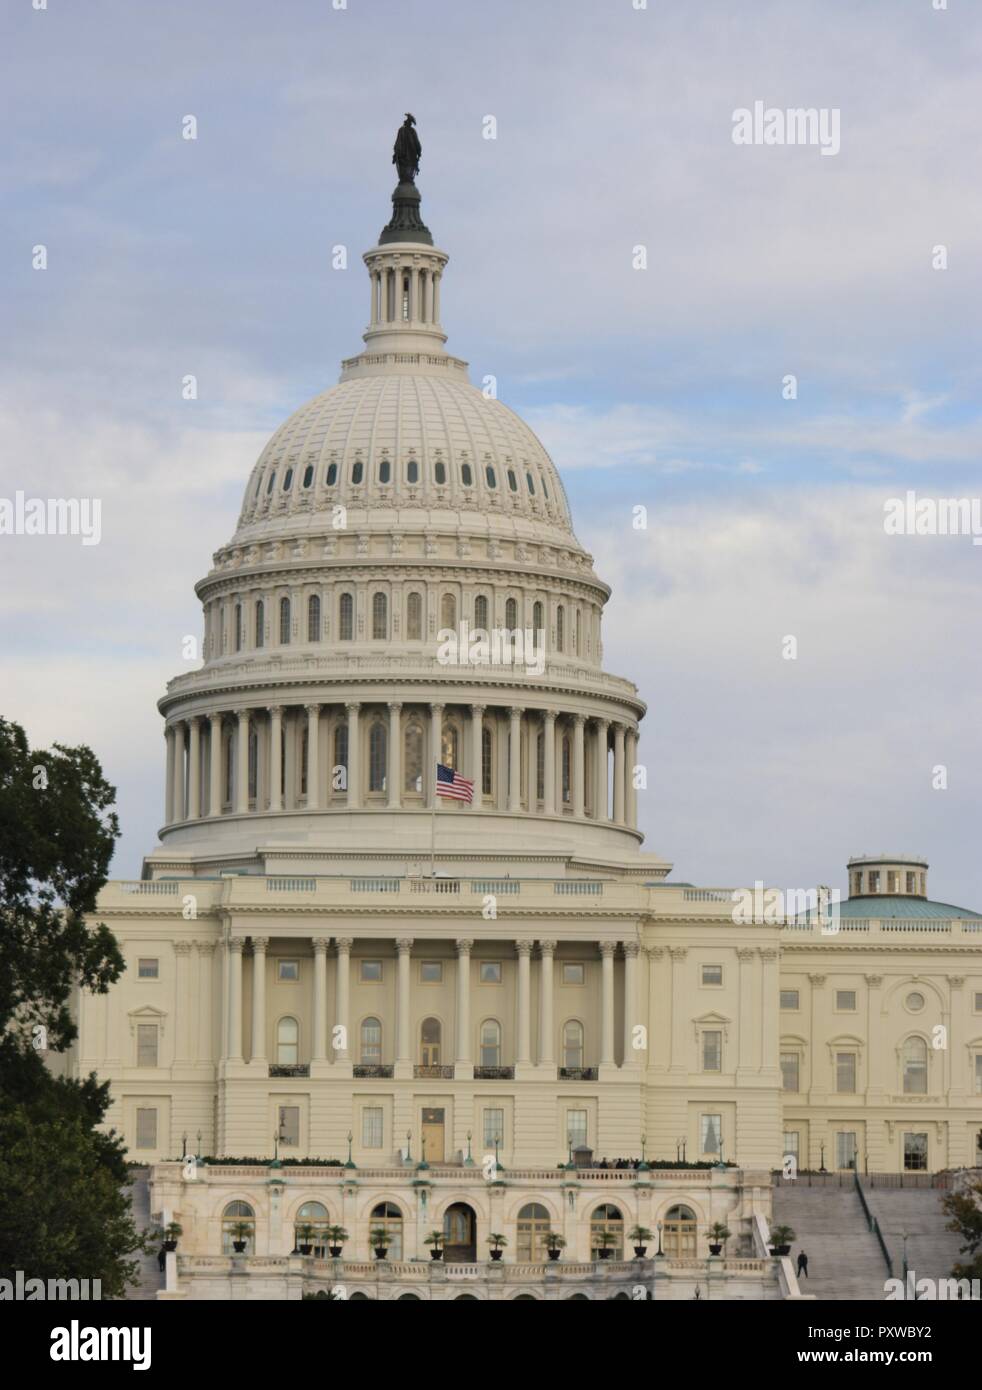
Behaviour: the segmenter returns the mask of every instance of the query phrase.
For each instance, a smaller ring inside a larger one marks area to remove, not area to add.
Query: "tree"
[[[958,1279],[982,1279],[982,1179],[976,1179],[962,1190],[947,1193],[942,1200],[942,1209],[951,1218],[947,1224],[947,1229],[959,1234],[963,1241],[959,1251],[970,1256],[969,1261],[953,1265],[952,1276]]]

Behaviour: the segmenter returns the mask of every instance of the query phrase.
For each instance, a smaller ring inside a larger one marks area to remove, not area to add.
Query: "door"
[[[461,1262],[472,1262],[476,1260],[476,1221],[474,1211],[465,1203],[455,1203],[448,1208],[444,1218],[445,1259],[448,1263]]]
[[[441,1024],[436,1018],[428,1018],[423,1021],[421,1028],[421,1064],[423,1068],[435,1068],[441,1065]]]
[[[422,1112],[422,1127],[423,1155],[428,1164],[443,1163],[445,1156],[444,1141],[445,1119],[445,1111],[441,1108],[424,1108]]]

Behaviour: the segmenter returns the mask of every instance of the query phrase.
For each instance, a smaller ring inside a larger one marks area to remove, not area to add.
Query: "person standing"
[[[808,1258],[806,1252],[800,1251],[797,1260],[797,1276],[799,1277],[804,1273],[805,1277],[808,1277]]]

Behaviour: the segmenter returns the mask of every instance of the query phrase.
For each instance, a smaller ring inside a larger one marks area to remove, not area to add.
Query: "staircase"
[[[796,1269],[798,1252],[805,1251],[809,1262],[808,1276],[801,1275],[799,1282],[801,1292],[823,1300],[855,1300],[882,1301],[885,1297],[884,1283],[889,1276],[884,1257],[875,1235],[871,1233],[859,1198],[851,1182],[846,1186],[806,1186],[800,1183],[778,1180],[773,1193],[773,1225],[784,1224],[797,1233],[791,1248],[791,1260]]]
[[[163,1275],[158,1271],[157,1253],[159,1246],[146,1255],[139,1256],[138,1284],[129,1286],[126,1296],[127,1300],[155,1300],[158,1289],[163,1285]],[[152,1224],[150,1218],[148,1170],[134,1172],[133,1178],[127,1190],[131,1198],[134,1223],[138,1231],[142,1231]]]
[[[959,1253],[960,1236],[945,1229],[947,1218],[942,1210],[943,1191],[927,1188],[889,1188],[870,1185],[869,1180],[863,1180],[863,1189],[870,1209],[877,1220],[893,1260],[895,1275],[901,1277],[903,1261],[903,1233],[907,1231],[907,1267],[919,1277],[939,1279],[952,1277],[952,1267],[956,1261],[970,1258]]]

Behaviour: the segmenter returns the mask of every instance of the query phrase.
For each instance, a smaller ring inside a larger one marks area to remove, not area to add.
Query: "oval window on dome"
[[[467,487],[472,486],[473,478],[472,471],[470,466],[467,462],[461,464],[461,480],[463,485]]]
[[[437,460],[435,464],[434,474],[437,485],[444,485],[446,482],[446,466],[442,460]]]
[[[356,460],[353,465],[352,469],[351,480],[353,485],[359,485],[363,482],[364,466],[362,460]]]
[[[919,992],[913,992],[907,995],[906,1001],[907,1007],[912,1011],[917,1012],[924,1008],[925,1002],[925,996]]]
[[[269,476],[266,490],[268,495],[271,493],[275,484],[276,472],[274,469]]]
[[[407,464],[407,480],[409,484],[414,484],[418,483],[419,473],[419,468],[418,461],[414,459],[410,459]]]
[[[535,496],[535,490],[534,481],[531,472],[527,470],[526,476],[528,491],[531,496]]]
[[[314,473],[314,466],[310,464],[306,466],[304,473],[302,485],[304,489],[309,489],[313,483]]]
[[[261,473],[257,481],[254,497],[254,501],[258,500],[262,485],[262,476]]]
[[[486,469],[486,476],[487,484],[490,489],[496,489],[496,475],[493,466],[487,464]]]
[[[337,463],[333,462],[328,466],[326,477],[326,486],[333,487],[337,484],[338,468]]]
[[[283,492],[289,491],[293,480],[293,468],[288,468],[284,476],[282,487]]]
[[[384,485],[390,483],[391,473],[391,464],[388,458],[382,460],[379,466],[379,483]]]
[[[513,493],[517,493],[518,487],[516,475],[513,469],[508,469],[507,474],[509,488]]]
[[[548,488],[544,477],[542,480],[542,488],[545,499],[549,501],[549,495]]]

